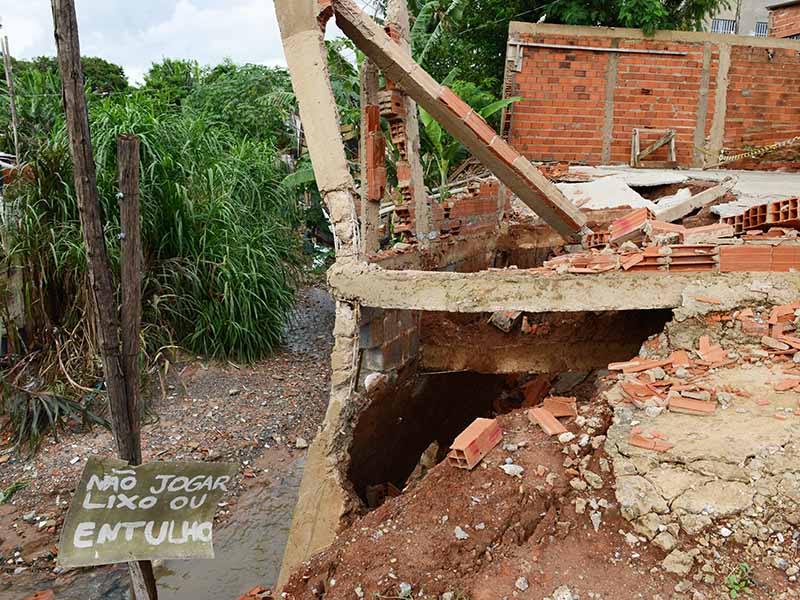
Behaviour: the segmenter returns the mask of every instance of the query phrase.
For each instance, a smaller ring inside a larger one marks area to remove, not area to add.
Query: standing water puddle
[[[231,519],[214,532],[215,560],[169,561],[156,570],[160,600],[215,600],[234,599],[258,585],[272,586],[277,580],[291,522],[292,514],[296,502],[305,459],[297,459],[272,483],[258,490],[252,489],[242,496]]]

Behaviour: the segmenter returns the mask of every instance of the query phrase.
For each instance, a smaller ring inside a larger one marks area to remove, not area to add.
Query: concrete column
[[[365,256],[380,249],[380,202],[371,201],[368,191],[367,146],[367,107],[378,105],[378,93],[379,87],[378,68],[367,58],[363,63],[360,72],[361,123],[360,142],[361,182],[361,219],[362,253]]]
[[[349,412],[353,407],[351,399],[356,383],[356,362],[358,355],[358,306],[339,301],[337,305],[334,332],[335,342],[331,357],[332,372],[330,401],[322,429],[312,444],[309,450],[277,586],[279,591],[298,565],[332,543],[346,515],[355,509],[358,501],[355,495],[346,491],[344,470],[347,447],[347,431],[352,426]]]
[[[429,244],[432,227],[432,218],[430,200],[425,188],[423,171],[420,156],[420,144],[419,119],[416,102],[409,96],[405,94],[406,117],[407,159],[411,168],[411,184],[414,190],[415,218],[416,234],[420,244],[425,247]],[[395,25],[400,33],[401,40],[399,45],[407,55],[411,55],[409,15],[406,0],[388,0],[387,8],[386,23]]]
[[[276,11],[287,61],[299,107],[301,117],[318,187],[328,208],[336,244],[337,258],[356,258],[360,250],[358,221],[355,209],[355,186],[350,174],[340,133],[340,124],[334,96],[331,88],[327,66],[327,57],[321,28],[317,18],[319,13],[317,0],[275,0]]]
[[[717,76],[713,118],[710,132],[709,153],[706,157],[706,164],[718,162],[720,153],[723,148],[727,106],[727,96],[729,80],[729,71],[731,64],[731,46],[727,44],[719,44],[719,62]]]
[[[604,119],[602,133],[602,147],[601,158],[602,164],[606,165],[611,164],[612,148],[614,132],[614,117],[615,109],[614,98],[617,85],[619,54],[615,52],[608,54],[607,63],[604,114]],[[619,39],[611,39],[612,47],[619,47]]]
[[[708,115],[708,98],[710,86],[711,54],[712,48],[710,42],[705,42],[704,47],[703,64],[701,74],[700,88],[698,97],[697,118],[693,141],[695,148],[693,156],[693,167],[698,168],[703,167],[703,154],[699,149],[704,147],[705,143],[705,137],[706,123]]]

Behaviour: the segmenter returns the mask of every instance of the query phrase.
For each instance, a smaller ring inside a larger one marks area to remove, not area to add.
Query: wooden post
[[[8,38],[4,36],[2,44],[2,49],[6,82],[9,95],[11,121],[12,125],[13,139],[15,154],[15,163],[18,168],[20,163],[18,132],[18,125],[15,102],[13,75],[9,49]]]
[[[113,432],[119,457],[133,464],[141,463],[141,451],[138,433],[138,414],[133,415],[128,400],[128,384],[126,380],[125,363],[120,347],[120,331],[111,272],[105,242],[101,209],[99,202],[80,55],[79,40],[74,0],[51,0],[57,53],[62,85],[62,96],[70,144],[76,194],[92,292],[97,333],[104,370]],[[152,566],[149,561],[128,563],[131,578],[133,595],[136,600],[157,600],[157,595]],[[130,174],[130,154],[132,147],[125,146],[128,165],[119,167],[125,174],[125,185],[138,184],[138,159],[135,179]],[[138,309],[131,309],[125,313],[133,321]],[[132,347],[126,343],[125,348],[130,352]],[[138,198],[138,190],[130,195]],[[138,233],[132,233],[133,237],[138,241]],[[127,214],[126,219],[133,218],[134,214]],[[138,223],[138,207],[135,216]],[[136,382],[138,386],[138,367]]]
[[[127,402],[127,415],[130,425],[132,441],[130,463],[138,466],[142,461],[140,437],[140,372],[139,368],[140,348],[142,259],[139,196],[139,138],[134,135],[120,135],[117,140],[117,153],[119,192],[117,196],[120,208],[121,238],[121,287],[122,293],[121,312],[123,372],[125,378]]]
[[[140,419],[141,415],[140,370],[140,351],[142,259],[139,187],[140,142],[138,136],[125,134],[117,138],[118,179],[119,189],[117,197],[120,207],[121,241],[121,289],[122,295],[121,312],[122,366],[125,382],[127,415],[132,439],[130,465],[142,464]],[[141,588],[136,598],[157,599],[157,589],[152,563],[148,561],[138,561],[138,563],[129,563],[129,567],[134,589]]]

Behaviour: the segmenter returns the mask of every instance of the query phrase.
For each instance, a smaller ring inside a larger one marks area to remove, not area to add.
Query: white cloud
[[[164,58],[193,59],[203,64],[217,64],[227,57],[238,63],[257,63],[271,66],[286,65],[272,0],[111,0],[75,0],[83,55],[98,56],[121,65],[132,82],[138,84],[151,64]],[[55,54],[50,0],[0,0],[0,15],[3,19],[3,34],[8,35],[12,55],[24,58]],[[329,27],[329,38],[341,35],[332,22]],[[359,0],[360,5],[370,4],[373,0]]]
[[[45,53],[53,53],[54,49],[50,4],[44,0],[33,0],[33,2],[16,2],[12,0],[0,0],[0,17],[2,17],[2,34],[9,37],[10,52],[14,55],[25,56],[39,55]]]
[[[132,82],[139,82],[151,63],[159,61],[164,57],[194,59],[203,64],[217,64],[227,57],[238,63],[251,62],[274,66],[285,64],[273,3],[269,0],[179,0],[175,2],[138,2],[139,7],[148,14],[134,14],[123,8],[128,0],[77,0],[77,8],[82,54],[102,57],[123,66]],[[13,0],[0,0],[0,13],[4,18],[4,33],[9,36],[12,55],[28,58],[38,55],[54,55],[50,6],[46,0],[35,0],[26,3]],[[120,11],[111,10],[109,5],[119,5]]]

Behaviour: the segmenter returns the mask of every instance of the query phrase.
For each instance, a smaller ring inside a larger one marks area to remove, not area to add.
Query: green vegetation
[[[752,594],[751,586],[756,585],[752,575],[752,568],[746,563],[741,563],[726,577],[725,582],[728,589],[729,596],[732,598],[737,598],[742,594]]]
[[[182,81],[151,77],[143,87],[125,94],[99,95],[87,85],[99,194],[106,223],[106,241],[113,269],[119,272],[119,211],[116,198],[116,136],[135,132],[141,139],[141,179],[142,233],[145,268],[143,287],[143,338],[146,354],[153,359],[164,346],[178,345],[193,353],[245,361],[257,360],[279,345],[293,306],[294,291],[305,262],[302,241],[304,214],[295,192],[280,183],[291,173],[290,154],[298,148],[297,130],[290,126],[297,112],[288,75],[283,69],[225,63],[212,69],[193,69],[193,88],[186,90]],[[51,71],[30,68],[16,76],[22,159],[29,167],[4,191],[18,214],[18,227],[3,237],[16,240],[8,252],[0,255],[0,270],[15,262],[24,265],[27,305],[34,328],[26,340],[33,359],[19,370],[12,364],[2,375],[2,414],[7,414],[19,446],[28,441],[34,446],[46,431],[55,431],[65,416],[89,423],[103,423],[97,390],[101,390],[102,372],[94,345],[92,304],[73,182],[58,79]],[[10,128],[7,99],[0,96],[0,127],[5,134]],[[38,384],[30,389],[24,369],[38,368]],[[9,134],[0,140],[0,150],[11,151]]]
[[[98,94],[125,92],[129,87],[123,68],[98,57],[81,57],[81,63],[85,79],[91,90]],[[40,56],[29,61],[19,60],[12,60],[15,77],[23,77],[30,73],[38,73],[59,80],[59,72],[55,57]]]
[[[292,288],[302,260],[297,229],[301,220],[294,197],[279,185],[289,169],[280,156],[291,139],[282,123],[294,112],[287,74],[250,64],[214,74],[211,84],[198,86],[178,108],[169,102],[175,95],[160,87],[156,93],[90,99],[90,116],[100,196],[107,223],[107,244],[114,265],[118,258],[119,211],[116,205],[116,136],[133,131],[141,138],[143,241],[146,269],[144,288],[146,332],[160,334],[146,337],[150,348],[173,339],[193,352],[253,361],[276,347],[292,304]],[[37,321],[70,331],[88,314],[89,298],[72,302],[86,287],[85,260],[71,178],[66,133],[60,113],[53,105],[45,112],[50,129],[24,157],[35,175],[32,182],[22,181],[10,191],[19,204],[20,224],[18,244],[9,257],[21,259],[44,284],[31,287],[32,305],[41,312]],[[260,101],[242,116],[237,103],[247,103],[241,96],[259,84]],[[21,99],[41,92],[26,85],[40,80],[22,78],[19,87]],[[65,300],[56,308],[47,307],[49,297]],[[243,119],[252,119],[247,137]],[[34,119],[22,105],[26,123]]]
[[[440,124],[436,121],[424,110],[420,108],[420,118],[423,150],[422,157],[424,171],[428,181],[434,181],[438,175],[437,184],[443,189],[448,183],[451,171],[468,157],[466,149],[450,135],[446,133]],[[492,96],[478,90],[474,85],[467,82],[457,82],[454,86],[456,93],[467,100],[485,119],[491,119],[507,106],[519,101],[522,97],[516,97],[494,101],[487,104],[483,104]]]
[[[4,504],[8,502],[13,496],[16,492],[22,490],[30,484],[27,482],[15,482],[6,488],[0,491],[0,504]]]

